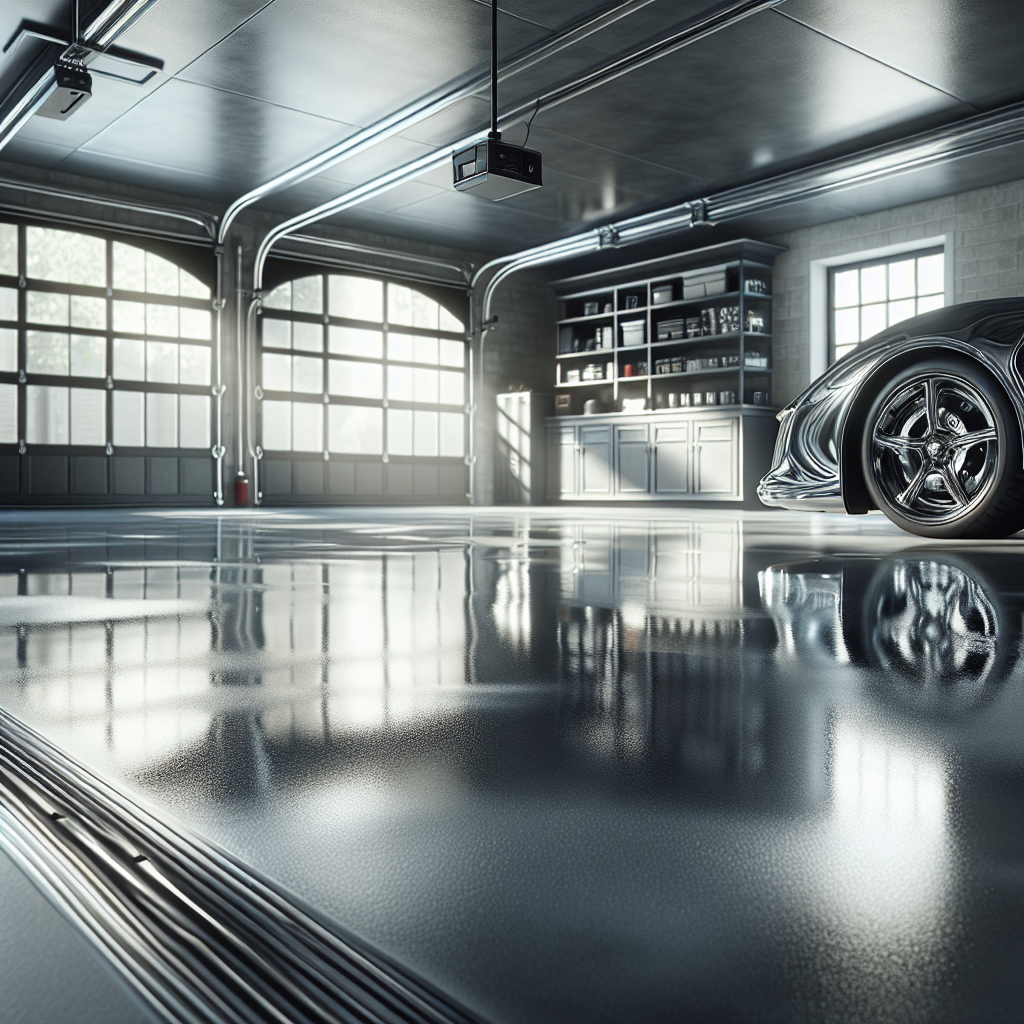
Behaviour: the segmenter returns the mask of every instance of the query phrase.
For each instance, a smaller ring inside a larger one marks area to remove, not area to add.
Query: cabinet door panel
[[[582,450],[582,457],[580,463],[580,493],[589,495],[610,494],[612,478],[611,467],[611,427],[581,427],[580,432],[580,442]]]
[[[648,463],[647,427],[643,426],[616,427],[617,470],[616,489],[619,494],[646,494],[649,488]]]
[[[684,423],[670,427],[656,427],[654,431],[654,451],[655,493],[661,495],[676,495],[689,493],[689,425]]]
[[[695,424],[694,492],[703,496],[735,496],[738,491],[738,452],[736,442],[738,434],[738,422],[735,417],[724,420]]]

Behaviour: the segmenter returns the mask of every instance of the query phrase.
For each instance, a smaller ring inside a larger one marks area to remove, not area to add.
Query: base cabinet
[[[549,420],[548,500],[639,500],[722,501],[756,503],[756,484],[770,465],[777,425],[772,411],[759,408],[748,410],[636,415],[609,414],[596,423],[593,417],[562,417]]]

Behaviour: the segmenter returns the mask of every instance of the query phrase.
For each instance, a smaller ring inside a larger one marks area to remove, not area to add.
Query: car
[[[1006,537],[1024,528],[1024,298],[1005,298],[957,304],[904,320],[866,340],[832,366],[778,414],[780,425],[772,468],[759,483],[758,498],[769,507],[862,514],[878,508],[901,529],[925,537],[951,539]]]

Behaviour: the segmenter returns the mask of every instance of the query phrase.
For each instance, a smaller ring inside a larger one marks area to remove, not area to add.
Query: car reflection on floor
[[[0,562],[0,704],[123,786],[208,836],[490,1020],[740,1019],[957,1021],[1019,1009],[1024,850],[1020,790],[1024,693],[1018,657],[1022,601],[1018,544],[955,551],[907,541],[885,523],[774,514],[614,515],[418,512],[338,515],[41,517],[16,523]]]

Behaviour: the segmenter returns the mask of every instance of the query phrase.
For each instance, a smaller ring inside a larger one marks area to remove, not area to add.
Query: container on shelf
[[[753,396],[753,405],[768,405],[769,403],[767,391],[754,391]]]
[[[583,415],[596,415],[601,413],[602,409],[600,403],[595,399],[589,399],[584,403],[583,410]]]
[[[753,310],[748,309],[746,313],[746,331],[753,333],[761,333],[765,332],[765,319],[764,315]]]
[[[598,315],[600,306],[599,302],[593,301],[588,301],[584,303],[584,316],[589,316]]]
[[[708,391],[704,393],[704,405],[708,406],[717,404],[717,393],[713,391]]]
[[[718,404],[723,405],[731,405],[736,403],[736,392],[733,390],[723,390],[718,393]]]
[[[647,402],[646,398],[622,398],[622,412],[641,412],[645,410],[647,406]]]
[[[645,338],[645,325],[644,321],[630,321],[621,325],[623,347],[634,347],[644,344]]]
[[[683,277],[683,300],[697,299],[724,293],[726,289],[726,274],[724,270],[687,275]]]
[[[652,305],[663,304],[671,302],[673,298],[673,288],[671,284],[666,285],[660,285],[652,287]]]

